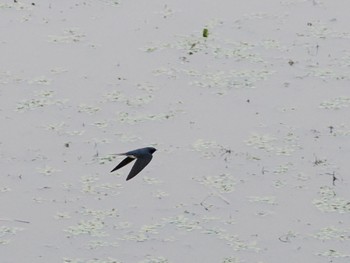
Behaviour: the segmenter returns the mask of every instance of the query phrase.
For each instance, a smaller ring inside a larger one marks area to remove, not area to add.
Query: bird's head
[[[156,149],[153,147],[147,147],[147,148],[149,152],[149,153],[153,154],[157,149]]]

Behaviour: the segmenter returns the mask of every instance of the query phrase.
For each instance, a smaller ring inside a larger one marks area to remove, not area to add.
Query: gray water
[[[62,1],[16,2],[4,1],[0,5],[0,116],[1,120],[0,141],[0,256],[3,263],[38,262],[109,263],[114,262],[254,262],[258,263],[321,262],[345,263],[350,261],[349,243],[350,233],[349,155],[350,117],[349,68],[349,1],[114,1],[104,0]],[[138,176],[125,182],[130,166],[113,173],[108,172],[123,159],[113,154],[151,145],[158,149],[152,161]]]

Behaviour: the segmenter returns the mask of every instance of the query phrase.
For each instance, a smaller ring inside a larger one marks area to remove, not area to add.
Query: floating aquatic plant
[[[172,118],[175,117],[175,116],[177,112],[173,111],[169,111],[168,113],[150,114],[136,114],[132,115],[128,112],[118,112],[117,115],[117,120],[122,123],[131,124],[136,124],[141,122],[150,121],[156,121],[167,120]]]
[[[136,262],[139,263],[169,263],[170,261],[164,257],[160,256],[156,256],[156,257],[148,255],[147,257],[146,255],[146,259]]]
[[[23,100],[17,103],[17,105],[16,110],[20,112],[42,108],[46,106],[53,105],[60,105],[64,104],[68,101],[66,100],[57,100],[53,99],[53,91],[42,91],[37,94],[35,98]]]
[[[70,219],[71,217],[69,213],[67,212],[56,212],[56,215],[53,217],[56,219]]]
[[[0,193],[9,192],[12,190],[10,187],[6,186],[2,186],[1,188],[0,186]]]
[[[8,239],[1,239],[0,237],[0,245],[6,245],[10,243],[10,240]]]
[[[344,96],[339,96],[341,97],[337,97],[331,100],[328,100],[324,101],[320,104],[320,108],[336,110],[343,108],[348,107],[350,106],[350,97]]]
[[[10,243],[11,242],[11,238],[10,237],[15,235],[19,232],[24,230],[23,228],[13,227],[4,226],[0,226],[0,245],[5,245]]]
[[[342,123],[343,124],[332,126],[331,125],[332,129],[332,132],[333,136],[349,136],[350,134],[350,129],[346,124]]]
[[[198,139],[192,145],[192,146],[196,152],[197,151],[200,152],[204,157],[209,159],[219,154],[217,152],[222,148],[217,142],[208,140]]]
[[[325,257],[330,258],[350,258],[350,254],[346,254],[333,249],[331,249],[321,252],[317,253],[316,255]]]
[[[196,220],[193,220],[183,215],[178,215],[178,216],[166,218],[164,220],[165,223],[168,223],[176,226],[176,228],[185,230],[189,232],[197,229],[201,229],[200,222]]]
[[[16,83],[20,83],[24,81],[25,80],[21,77],[13,74],[12,72],[8,71],[0,71],[0,83],[3,84]]]
[[[59,169],[55,169],[55,168],[48,166],[46,166],[42,168],[37,168],[38,172],[45,175],[49,176],[60,171]]]
[[[157,224],[147,225],[143,225],[140,230],[141,233],[158,234],[159,234],[159,228],[163,227],[163,224],[155,223]]]
[[[168,193],[161,190],[158,190],[154,192],[153,191],[152,196],[156,198],[161,199],[170,195]]]
[[[0,238],[1,238],[8,235],[14,235],[18,233],[19,231],[23,231],[25,229],[16,227],[1,226],[0,229]]]
[[[122,187],[122,185],[117,183],[99,183],[97,182],[101,179],[99,177],[95,176],[83,176],[82,179],[82,192],[96,196],[96,198],[101,199],[105,198],[110,195],[115,196],[115,195],[119,195],[119,191]]]
[[[274,174],[284,174],[288,172],[293,165],[292,163],[288,162],[289,163],[281,164],[276,168],[273,171]]]
[[[80,32],[81,31],[77,28],[75,28],[65,29],[62,35],[50,35],[48,36],[49,40],[47,41],[54,43],[74,43],[83,41],[85,38],[85,34]]]
[[[84,104],[80,104],[78,107],[78,112],[83,112],[91,114],[93,114],[99,111],[100,109],[101,108],[89,105]]]
[[[123,221],[119,222],[115,225],[112,227],[115,229],[128,229],[133,225],[128,221]]]
[[[255,241],[247,242],[244,241],[240,239],[237,235],[233,234],[232,234],[225,229],[219,228],[206,228],[205,231],[208,234],[213,235],[222,240],[226,242],[226,244],[233,248],[236,251],[244,251],[248,250],[257,252],[261,250],[262,249],[258,248]]]
[[[10,9],[12,8],[19,11],[30,10],[34,9],[33,8],[33,5],[29,3],[16,1],[11,4],[5,3],[0,3],[0,9]]]
[[[286,186],[287,184],[288,183],[284,180],[276,180],[272,182],[272,185],[276,188],[281,188]]]
[[[53,74],[59,74],[63,73],[68,72],[68,69],[66,68],[60,67],[57,67],[53,68],[49,71]]]
[[[108,242],[100,240],[92,240],[88,242],[87,247],[90,249],[95,249],[105,247],[118,247],[119,245],[119,243],[115,241],[113,242]]]
[[[97,210],[86,208],[85,208],[80,212],[85,216],[93,216],[94,218],[103,219],[107,217],[116,217],[117,215],[117,210],[114,208],[103,210]]]
[[[333,226],[329,226],[321,229],[315,234],[313,236],[318,239],[323,240],[342,240],[340,241],[350,240],[350,228],[345,229],[341,229]]]
[[[301,147],[298,143],[298,138],[291,133],[288,133],[286,136],[279,139],[271,135],[267,134],[262,134],[254,133],[245,141],[248,146],[251,146],[257,149],[261,149],[266,151],[275,153],[277,155],[286,155],[288,156],[292,154],[296,150],[301,148]]]
[[[225,257],[222,261],[222,263],[239,263],[244,262],[239,259],[240,258],[235,257]]]
[[[81,220],[78,224],[74,226],[70,226],[66,229],[64,231],[70,236],[74,236],[86,234],[87,235],[95,237],[103,237],[108,236],[107,232],[105,230],[104,232],[105,225],[103,221],[99,219],[95,218],[88,220]]]
[[[123,240],[132,241],[143,242],[147,241],[149,239],[148,235],[147,235],[144,233],[129,233],[125,235],[120,239]]]
[[[156,178],[152,177],[153,178],[146,176],[144,176],[143,179],[144,182],[148,184],[161,184],[162,182],[162,181]]]
[[[315,22],[310,23],[308,27],[307,28],[307,33],[306,31],[305,35],[311,37],[324,39],[329,38],[344,38],[349,39],[350,37],[350,36],[349,32],[338,32],[330,28],[325,24],[321,22],[317,21],[313,21]]]
[[[112,258],[102,259],[96,259],[98,258],[90,259],[81,259],[77,258],[75,259],[67,258],[63,258],[63,263],[121,263],[123,262]]]
[[[58,122],[60,123],[56,123],[45,125],[44,126],[46,130],[60,132],[58,131],[62,131],[64,126],[65,126],[67,125],[63,122]]]
[[[92,124],[92,125],[98,128],[103,129],[104,129],[109,126],[109,122],[107,121],[97,121],[93,123]]]
[[[153,96],[149,91],[145,94],[141,96],[132,96],[128,97],[125,95],[120,91],[114,91],[107,93],[105,96],[108,101],[119,102],[125,103],[126,105],[131,106],[139,106],[144,105],[149,103],[153,100]]]
[[[251,196],[247,198],[250,200],[248,201],[252,202],[265,203],[265,204],[276,205],[278,204],[276,200],[276,197],[274,196]]]
[[[99,164],[103,164],[114,161],[116,157],[117,156],[113,154],[109,154],[105,156],[98,156],[98,160]]]
[[[332,212],[345,213],[349,213],[350,211],[350,200],[344,199],[346,198],[337,197],[334,191],[331,187],[325,186],[324,186],[320,188],[319,194],[320,198],[318,199],[314,199],[312,203],[320,210],[324,212]]]
[[[274,142],[278,139],[268,134],[261,135],[261,134],[254,133],[245,141],[248,146],[252,146],[255,148],[259,149],[263,149],[269,152],[270,150],[271,152],[274,148],[272,144],[272,142]]]
[[[212,188],[217,190],[221,193],[228,193],[234,191],[235,186],[236,182],[232,175],[228,174],[219,174],[221,175],[205,176],[201,179],[197,179],[199,182]]]
[[[34,79],[28,81],[29,84],[34,84],[45,85],[49,85],[51,84],[51,80],[44,76],[39,76],[41,77],[38,77]],[[54,91],[50,91],[50,93],[46,93],[51,96],[53,92]]]
[[[208,28],[204,28],[202,32],[202,36],[205,38],[207,38],[209,36],[209,32]]]
[[[98,0],[104,3],[109,6],[118,6],[120,5],[122,1],[120,0]]]
[[[214,88],[217,90],[221,90],[223,91],[228,89],[237,88],[255,88],[255,83],[266,79],[274,73],[265,69],[260,70],[238,70],[222,71],[206,72],[201,74],[200,78],[190,82],[193,85],[204,88]]]

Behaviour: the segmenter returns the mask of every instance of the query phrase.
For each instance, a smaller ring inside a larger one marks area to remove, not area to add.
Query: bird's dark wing
[[[150,154],[148,154],[141,157],[142,158],[137,158],[137,159],[130,172],[126,180],[129,180],[136,176],[139,172],[143,170],[152,159],[152,155]]]
[[[117,165],[111,172],[112,172],[121,168],[128,164],[134,160],[135,160],[135,158],[127,157]]]

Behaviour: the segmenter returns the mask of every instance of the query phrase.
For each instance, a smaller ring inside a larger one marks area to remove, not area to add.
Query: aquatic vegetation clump
[[[350,211],[350,200],[341,197],[337,197],[334,191],[331,187],[327,186],[323,186],[322,188],[321,186],[319,193],[319,197],[318,199],[314,199],[312,203],[320,210],[324,212],[332,212],[345,213],[349,213]]]

